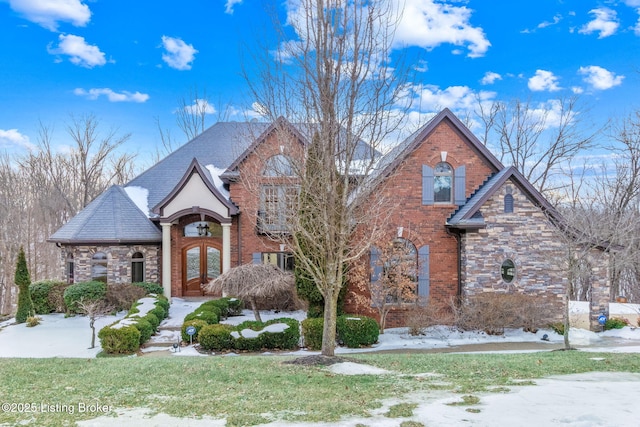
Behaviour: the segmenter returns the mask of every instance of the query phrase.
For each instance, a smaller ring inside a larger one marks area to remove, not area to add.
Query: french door
[[[202,285],[219,276],[221,272],[221,248],[211,243],[203,242],[197,242],[184,247],[182,259],[183,267],[183,296],[198,296],[203,295]]]

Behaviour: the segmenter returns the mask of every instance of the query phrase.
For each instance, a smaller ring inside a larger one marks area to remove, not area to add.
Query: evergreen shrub
[[[140,340],[141,334],[137,327],[133,325],[125,325],[127,326],[118,327],[108,326],[101,329],[98,334],[101,341],[101,345],[104,351],[110,354],[131,354],[136,352],[140,346]]]
[[[105,299],[107,288],[105,283],[97,281],[91,281],[89,282],[81,282],[68,286],[64,292],[64,299],[66,307],[70,313],[79,313],[79,308],[78,303],[82,300],[87,301]]]
[[[209,350],[220,351],[234,348],[234,340],[231,334],[233,327],[225,324],[216,324],[212,325],[204,324],[201,328],[197,335],[197,339],[199,342],[202,349]]]
[[[323,317],[317,318],[307,318],[301,322],[302,332],[304,340],[304,344],[308,349],[313,350],[317,350],[321,349],[322,345],[323,325]]]
[[[49,295],[56,283],[61,283],[49,280],[32,283],[29,288],[35,314],[48,314],[54,312],[56,307],[50,302]]]
[[[365,346],[370,346],[378,341],[379,333],[379,326],[375,319],[367,316],[343,315],[337,317],[337,336],[348,348],[357,348]]]
[[[30,277],[23,248],[21,247],[19,252],[14,279],[15,279],[15,285],[19,287],[18,305],[15,319],[17,323],[24,323],[28,317],[33,315],[33,305],[29,289],[30,285]]]
[[[181,337],[184,342],[188,342],[192,339],[193,342],[198,342],[199,338],[199,333],[204,325],[208,325],[207,321],[196,319],[192,319],[194,320],[185,321],[182,326],[181,331]],[[196,330],[195,334],[191,337],[186,333],[186,329],[190,326],[195,326]]]

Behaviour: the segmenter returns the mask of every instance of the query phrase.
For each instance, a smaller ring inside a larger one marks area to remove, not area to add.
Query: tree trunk
[[[250,298],[250,302],[251,308],[254,314],[256,321],[261,322],[262,322],[262,320],[258,309],[256,303],[255,298]]]
[[[91,319],[90,320],[90,326],[92,330],[92,334],[91,345],[90,349],[96,348],[95,347],[95,319],[93,318]]]
[[[324,356],[332,357],[335,355],[336,337],[337,315],[337,310],[339,290],[330,295],[325,296],[323,335],[321,353]]]

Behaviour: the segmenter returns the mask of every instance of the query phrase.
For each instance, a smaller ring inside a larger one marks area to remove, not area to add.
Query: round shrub
[[[378,341],[379,331],[379,326],[375,319],[365,316],[342,315],[337,318],[337,334],[340,340],[349,348],[358,348],[364,346],[370,346]]]
[[[42,281],[38,282],[32,283],[29,287],[32,303],[33,301],[33,308],[36,314],[48,314],[55,311],[55,307],[51,305],[49,298],[49,294],[55,283],[56,282],[50,281]]]
[[[288,327],[281,332],[264,332],[259,335],[262,341],[262,347],[269,349],[282,349],[280,350],[294,349],[298,348],[300,339],[300,325],[297,320],[290,318],[280,318],[278,319],[274,319],[269,321],[264,324],[265,327],[274,324],[286,324]]]
[[[158,283],[144,282],[137,282],[132,285],[140,287],[144,289],[146,293],[144,294],[150,294],[163,295],[163,291],[164,291],[163,287],[159,284]]]
[[[181,330],[181,336],[182,340],[186,342],[190,342],[191,338],[186,332],[186,330],[189,326],[193,326],[196,328],[196,332],[192,338],[193,342],[197,342],[199,333],[203,326],[208,325],[208,323],[203,320],[193,319],[195,320],[190,320],[183,323]]]
[[[78,303],[82,300],[86,301],[93,300],[99,300],[104,298],[106,294],[106,283],[95,281],[90,282],[81,282],[68,286],[64,292],[64,300],[68,310],[72,313],[78,313],[79,308]]]
[[[322,345],[323,325],[323,317],[318,317],[320,318],[314,317],[316,318],[307,318],[301,322],[302,330],[302,334],[304,338],[304,344],[308,349],[313,350],[317,350],[321,349]]]
[[[136,352],[140,346],[140,332],[134,325],[129,325],[125,326],[115,328],[110,326],[102,328],[99,332],[98,335],[101,341],[101,345],[104,351],[110,354],[131,354]]]
[[[228,311],[227,315],[230,316],[237,316],[242,315],[242,311],[244,306],[242,300],[237,298],[221,298],[227,301],[228,305]]]
[[[157,305],[153,309],[149,311],[150,314],[154,314],[159,320],[160,321],[164,320],[167,316],[168,312],[164,307]]]
[[[218,324],[219,319],[216,313],[208,311],[195,311],[185,316],[184,322],[191,320],[202,320],[209,324]]]
[[[161,321],[160,320],[156,315],[151,312],[140,318],[147,320],[151,325],[154,331],[156,331]]]
[[[156,305],[163,307],[166,311],[168,313],[170,308],[170,304],[168,300],[165,296],[161,295],[158,295]]]
[[[212,325],[204,325],[200,330],[197,337],[201,347],[206,350],[211,350],[220,351],[234,348],[234,340],[231,334],[233,329],[231,326],[223,324],[216,324]]]
[[[140,339],[139,344],[141,345],[145,343],[152,336],[155,331],[151,324],[148,320],[144,318],[140,318],[133,324],[138,330],[140,333]]]

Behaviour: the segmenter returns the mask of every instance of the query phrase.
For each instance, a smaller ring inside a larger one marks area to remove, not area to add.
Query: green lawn
[[[258,424],[279,419],[294,421],[331,421],[350,416],[367,416],[369,410],[379,407],[382,399],[401,396],[411,391],[442,390],[464,394],[490,391],[504,391],[513,385],[532,384],[534,379],[552,375],[597,371],[640,372],[640,358],[635,354],[597,354],[572,351],[519,354],[373,354],[352,356],[363,362],[392,371],[392,375],[378,376],[361,375],[351,376],[335,375],[321,368],[284,364],[285,358],[272,356],[222,357],[159,357],[76,359],[0,359],[0,399],[2,404],[13,403],[16,411],[26,404],[36,410],[32,413],[0,411],[0,426],[13,425],[26,420],[37,426],[64,426],[76,420],[92,418],[100,414],[80,413],[79,408],[98,404],[116,409],[142,407],[176,416],[205,415],[227,419],[229,426]],[[73,406],[74,412],[52,413],[56,406]],[[412,410],[411,405],[395,408],[401,414]],[[41,413],[43,408],[52,408],[48,413]]]

